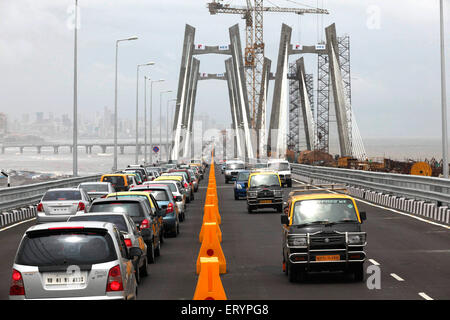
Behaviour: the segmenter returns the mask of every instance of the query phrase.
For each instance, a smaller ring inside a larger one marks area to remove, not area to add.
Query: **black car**
[[[274,172],[258,172],[250,174],[247,192],[247,205],[248,213],[252,213],[255,209],[264,208],[273,208],[277,210],[277,212],[282,212],[283,208],[283,192],[278,174]]]
[[[128,199],[120,198],[108,198],[104,199],[96,199],[92,204],[89,212],[126,212],[132,219],[141,232],[141,234],[147,246],[147,254],[149,262],[154,262],[154,257],[160,255],[161,242],[163,236],[160,227],[158,227],[159,221],[159,217],[163,216],[163,211],[151,208],[147,200],[143,198],[132,198]]]
[[[312,195],[299,195],[290,197],[285,209],[285,213],[281,215],[281,222],[283,226],[283,269],[291,282],[303,280],[308,272],[339,271],[354,275],[356,281],[364,281],[364,263],[366,256],[364,249],[366,245],[366,233],[362,231],[361,224],[366,218],[366,213],[358,211],[355,200],[348,195],[334,195],[326,193],[320,193]]]

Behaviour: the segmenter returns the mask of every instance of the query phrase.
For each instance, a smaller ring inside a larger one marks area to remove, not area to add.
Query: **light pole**
[[[160,129],[160,134],[159,132],[160,140],[159,146],[160,148],[159,155],[159,159],[161,162],[162,158],[161,154],[162,148],[162,95],[165,93],[170,93],[173,91],[171,90],[168,90],[160,92],[160,121],[159,125]]]
[[[169,143],[169,102],[176,101],[178,100],[175,98],[173,99],[169,99],[167,102],[167,109],[166,107],[167,115],[166,133],[166,158],[167,164],[169,161],[169,148],[170,150]]]
[[[442,141],[443,163],[443,177],[447,179],[449,178],[448,153],[448,147],[447,124],[447,114],[446,91],[446,86],[445,63],[445,57],[444,34],[444,21],[443,4],[443,0],[440,0],[440,38],[441,60],[441,88],[442,118]]]
[[[77,105],[77,40],[78,18],[78,0],[75,0],[75,14],[74,37],[74,83],[73,106],[73,145],[72,149],[73,157],[73,175],[74,177],[78,176],[78,156],[77,152],[78,146],[77,138],[78,132],[78,128]]]
[[[117,136],[118,122],[117,101],[117,89],[118,77],[117,73],[118,67],[118,46],[119,42],[136,40],[139,39],[135,36],[128,38],[124,39],[116,40],[116,46],[115,67],[115,98],[114,119],[114,156],[113,171],[117,171]]]
[[[143,66],[147,66],[154,65],[154,62],[149,62],[149,63],[137,65],[137,75],[136,94],[136,147],[135,164],[138,164],[139,144],[138,138],[139,136],[138,125],[139,121],[138,114],[138,105],[139,97],[138,99],[139,89],[139,68]]]
[[[166,81],[163,79],[159,79],[161,80],[151,80],[150,83],[150,161],[151,165],[153,162],[152,158],[153,158],[152,137],[153,126],[152,119],[152,101],[153,93],[152,95],[153,87],[153,83],[156,82],[162,82]]]

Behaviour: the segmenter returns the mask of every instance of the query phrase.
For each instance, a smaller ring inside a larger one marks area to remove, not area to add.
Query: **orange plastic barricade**
[[[200,259],[201,269],[198,280],[194,295],[193,300],[227,300],[226,294],[221,281],[219,273],[219,260],[215,257],[209,258],[201,257]]]
[[[205,204],[208,205],[216,205],[217,207],[218,203],[218,200],[216,195],[207,195],[206,198]]]
[[[221,274],[226,273],[226,260],[218,239],[217,232],[217,225],[215,222],[211,223],[206,222],[204,225],[204,233],[203,240],[197,260],[197,266],[196,264],[197,274],[201,273],[200,272],[200,266],[201,268],[200,259],[202,257],[217,257],[219,262],[219,273]]]
[[[219,242],[221,243],[222,241],[222,233],[220,228],[218,224],[217,225],[215,218],[214,221],[209,221],[207,222],[212,222],[216,223],[217,228],[216,229],[216,233],[218,237]],[[203,242],[203,238],[205,230],[205,220],[202,225],[202,227],[199,236],[199,242],[201,243]]]
[[[204,207],[204,219],[207,214],[209,218],[209,213],[206,212],[209,210],[213,213],[212,215],[216,217],[216,220],[219,225],[221,224],[221,217],[218,208],[218,206],[214,204],[210,204],[206,203]],[[209,221],[206,222],[215,222],[211,220]]]

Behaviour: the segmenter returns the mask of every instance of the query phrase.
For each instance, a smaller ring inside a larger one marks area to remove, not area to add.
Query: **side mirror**
[[[132,259],[135,257],[141,257],[143,253],[141,249],[138,247],[132,247],[128,250],[129,256],[129,258]]]
[[[281,215],[281,224],[285,225],[289,225],[289,217],[286,215]]]
[[[367,219],[366,212],[359,212],[361,220],[362,221],[368,220]]]

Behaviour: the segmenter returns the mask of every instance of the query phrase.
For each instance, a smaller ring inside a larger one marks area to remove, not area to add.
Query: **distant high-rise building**
[[[0,113],[0,134],[5,134],[7,133],[8,123],[7,124],[8,120],[7,115],[3,113]]]
[[[44,118],[44,113],[42,112],[36,112],[36,122],[42,122]]]

